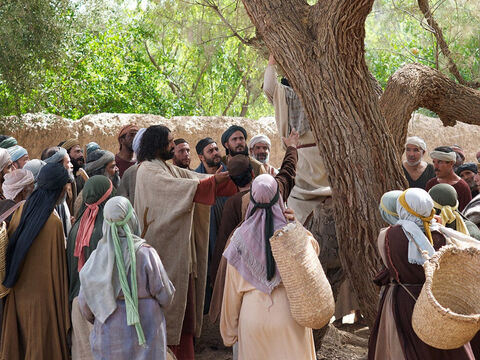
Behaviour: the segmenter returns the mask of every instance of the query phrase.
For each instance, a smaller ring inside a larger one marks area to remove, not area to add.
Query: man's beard
[[[70,159],[73,166],[73,173],[76,174],[78,170],[84,166],[85,161],[83,156],[76,159],[72,158]]]
[[[264,164],[268,163],[269,159],[269,154],[267,153],[260,153],[254,156],[256,160]],[[261,157],[259,156],[262,155]]]
[[[218,155],[217,154],[214,158],[210,159],[205,158],[205,161],[208,167],[214,168],[218,168],[220,165],[221,161],[221,157]]]
[[[117,189],[120,184],[120,180],[121,180],[118,172],[114,172],[116,173],[112,176],[108,176],[111,181],[114,188]]]
[[[233,157],[233,156],[238,155],[244,155],[248,156],[249,155],[248,153],[248,149],[245,147],[243,150],[238,152],[234,150],[229,149],[229,155]]]
[[[170,150],[159,150],[158,155],[160,158],[161,159],[165,161],[172,159],[174,156],[174,150],[173,148]]]

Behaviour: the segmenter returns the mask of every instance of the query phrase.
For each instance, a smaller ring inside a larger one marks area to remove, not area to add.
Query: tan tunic
[[[299,325],[292,317],[286,291],[282,283],[278,286],[268,295],[258,290],[243,278],[233,266],[228,263],[220,323],[220,330],[225,346],[231,346],[238,341],[238,360],[274,360],[281,359],[310,360],[316,359],[312,330]]]
[[[136,180],[135,197],[135,210],[138,216],[143,231],[147,228],[143,238],[157,251],[176,290],[175,296],[172,304],[166,308],[165,313],[167,325],[167,345],[179,345],[187,301],[187,294],[190,274],[194,276],[195,282],[194,289],[199,289],[195,293],[195,336],[200,336],[203,316],[204,294],[206,279],[209,230],[210,207],[193,202],[199,181],[198,180],[209,176],[183,169],[159,160],[142,162],[138,167]]]
[[[68,302],[68,282],[64,235],[62,222],[53,212],[33,242],[26,256],[17,281],[6,298],[2,328],[1,360],[5,360],[36,359],[34,360],[68,359],[67,334],[70,328],[70,320]],[[9,226],[8,235],[11,236],[19,224],[23,205],[21,209],[16,211]]]
[[[317,204],[317,199],[326,196],[331,196],[332,192],[328,180],[328,178],[320,152],[317,146],[298,149],[298,156],[297,171],[295,181],[295,185],[288,200],[288,205],[293,209],[298,220],[303,223]],[[265,72],[263,89],[269,101],[274,105],[275,111],[275,117],[278,131],[280,137],[288,137],[289,133],[288,116],[288,107],[286,102],[284,85],[277,82],[275,66],[269,64]],[[308,131],[304,135],[300,137],[299,145],[311,144],[316,143],[312,132]]]

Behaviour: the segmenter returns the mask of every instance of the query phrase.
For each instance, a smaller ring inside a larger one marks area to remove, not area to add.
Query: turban
[[[6,149],[11,147],[17,145],[17,141],[15,138],[11,137],[7,137],[7,138],[0,142],[0,148],[4,148]]]
[[[96,150],[99,150],[100,148],[100,146],[95,142],[91,142],[87,144],[85,148],[86,148],[85,155],[86,156]]]
[[[61,147],[57,152],[48,158],[44,159],[44,162],[47,163],[61,163],[67,154],[68,156],[67,151],[65,148]]]
[[[63,148],[67,150],[68,151],[75,146],[80,146],[80,142],[76,139],[74,139],[73,138],[65,141],[61,146]]]
[[[24,156],[29,154],[28,153],[26,149],[18,145],[16,145],[9,148],[8,147],[8,151],[10,155],[12,161],[14,162],[18,160]]]
[[[3,193],[6,199],[14,200],[17,195],[28,185],[34,183],[34,177],[31,171],[22,169],[17,169],[5,175],[4,180],[2,187]]]
[[[460,146],[456,145],[451,145],[453,146],[450,146],[454,152],[458,153],[462,158],[464,161],[465,159],[465,154],[463,150]]]
[[[85,167],[85,171],[89,174],[93,172],[103,168],[109,163],[115,160],[115,155],[109,151],[105,150],[97,150],[89,155],[101,155],[97,159],[89,162],[88,161]]]
[[[271,142],[269,138],[266,135],[260,134],[255,136],[250,140],[249,147],[249,149],[252,149],[256,144],[260,143],[264,143],[268,145],[268,149],[269,148],[271,147]]]
[[[11,158],[9,153],[6,149],[0,148],[0,172],[11,162]]]
[[[208,137],[201,139],[196,145],[196,150],[197,154],[202,155],[205,147],[215,142],[212,138]]]
[[[476,164],[474,163],[468,162],[470,163],[465,163],[459,166],[456,171],[457,175],[459,175],[460,176],[463,171],[468,170],[469,170],[476,174],[478,173],[478,168]]]
[[[140,128],[134,138],[132,144],[132,148],[136,155],[137,153],[138,155],[140,148],[140,143],[144,133],[146,130],[146,128]]]
[[[435,150],[430,153],[430,157],[433,159],[435,159],[449,162],[451,161],[455,162],[456,160],[456,153],[455,151],[447,152],[436,150]]]
[[[232,125],[223,133],[221,138],[222,144],[225,148],[225,143],[227,143],[231,136],[237,131],[241,131],[243,134],[245,138],[246,141],[247,137],[247,133],[246,131],[243,127],[236,125]]]
[[[39,174],[41,169],[46,165],[46,162],[38,159],[34,159],[29,161],[24,165],[23,169],[25,169],[31,171],[34,177],[35,181],[37,180]]]
[[[406,141],[405,146],[408,145],[413,145],[418,147],[425,151],[427,150],[427,147],[425,141],[421,138],[417,136],[411,136],[413,137],[408,137]]]
[[[133,130],[138,132],[139,129],[137,125],[131,124],[129,124],[125,126],[120,130],[119,136],[118,134],[118,139],[122,138],[124,136],[129,133],[129,132]]]

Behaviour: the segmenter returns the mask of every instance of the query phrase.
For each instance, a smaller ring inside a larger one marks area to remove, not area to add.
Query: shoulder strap
[[[24,200],[17,203],[0,216],[0,223],[7,219],[11,214],[25,202],[25,200]]]

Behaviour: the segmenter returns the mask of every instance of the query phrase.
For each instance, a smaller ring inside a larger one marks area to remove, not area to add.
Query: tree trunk
[[[405,188],[406,182],[401,173],[400,160],[378,104],[378,98],[364,58],[364,25],[366,17],[371,10],[373,0],[340,0],[322,1],[312,6],[301,0],[243,0],[246,9],[259,34],[263,39],[279,64],[285,71],[290,83],[300,97],[324,160],[333,192],[334,214],[342,264],[346,270],[358,295],[362,311],[371,323],[377,311],[377,290],[371,281],[379,266],[376,244],[379,229],[383,226],[378,210],[379,199],[386,190]]]
[[[390,78],[383,94],[380,99],[380,107],[387,121],[387,125],[394,137],[395,143],[399,154],[403,154],[403,148],[408,126],[408,122],[413,112],[421,107],[429,109],[437,114],[445,126],[453,126],[458,121],[476,125],[480,125],[480,91],[459,84],[453,81],[439,71],[420,64],[408,64],[396,71]]]

